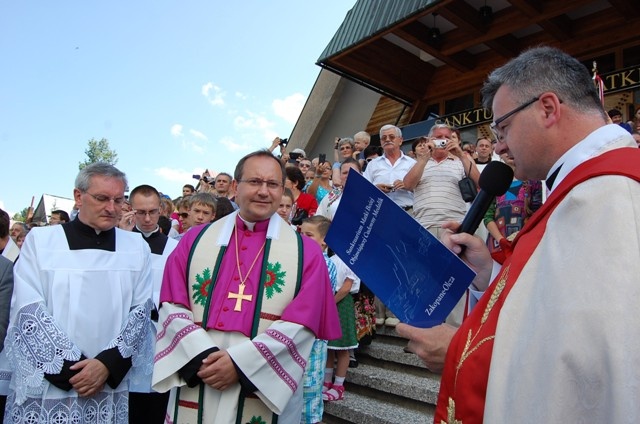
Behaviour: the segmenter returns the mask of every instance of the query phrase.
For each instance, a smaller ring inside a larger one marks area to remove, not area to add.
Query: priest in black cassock
[[[79,208],[77,219],[61,225],[35,228],[27,235],[15,273],[14,300],[5,348],[13,369],[12,390],[7,400],[5,422],[30,422],[47,423],[70,422],[95,423],[128,423],[128,380],[139,374],[149,374],[152,367],[148,360],[154,344],[150,318],[152,307],[152,273],[150,248],[140,235],[115,228],[121,216],[127,182],[125,174],[107,163],[94,163],[81,170],[75,181],[74,198]]]
[[[169,255],[179,243],[162,233],[158,224],[160,215],[161,201],[159,192],[153,187],[149,185],[140,185],[131,191],[129,197],[132,210],[123,214],[119,224],[119,228],[139,233],[149,245],[151,252],[154,308],[151,315],[153,321],[157,324],[160,291],[165,264]],[[151,389],[151,375],[140,381],[131,381],[129,399],[129,423],[164,424],[169,393],[157,393]],[[148,361],[152,363],[154,358],[150,354]]]

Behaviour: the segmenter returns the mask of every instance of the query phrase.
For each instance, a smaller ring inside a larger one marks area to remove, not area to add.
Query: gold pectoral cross
[[[234,311],[241,311],[242,307],[242,301],[244,300],[248,301],[252,301],[252,295],[245,295],[244,293],[245,285],[240,283],[238,293],[234,293],[230,292],[228,294],[228,298],[231,299],[236,299],[236,303],[234,309]]]

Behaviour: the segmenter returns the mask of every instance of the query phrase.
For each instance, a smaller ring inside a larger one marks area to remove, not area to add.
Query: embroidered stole
[[[575,186],[591,178],[606,175],[623,175],[640,182],[640,149],[632,148],[619,148],[604,153],[583,163],[570,172],[536,213],[535,212],[513,242],[513,253],[505,262],[500,272],[485,294],[481,297],[471,313],[456,333],[447,352],[445,366],[443,373],[434,422],[442,424],[466,424],[479,422],[483,420],[487,387],[491,362],[491,357],[496,330],[501,308],[511,289],[544,235],[548,219],[557,206]]]
[[[273,322],[279,320],[284,309],[292,300],[299,291],[303,267],[302,241],[300,235],[287,226],[278,226],[277,237],[271,238],[268,231],[263,257],[259,287],[253,300],[256,304],[252,328],[251,339],[267,330]],[[230,226],[235,225],[237,212],[224,218],[216,225],[210,225],[202,231],[192,246],[187,267],[187,280],[194,322],[206,329],[210,306],[222,260],[229,242]],[[204,399],[206,390],[216,390],[202,383],[194,388],[184,386],[177,389],[175,407],[172,422],[202,423],[205,408]],[[235,423],[276,424],[278,418],[256,395],[240,393],[237,404],[238,409]],[[207,295],[204,305],[195,301],[203,292]],[[276,226],[272,220],[268,227]],[[204,284],[197,283],[204,278]],[[223,407],[233,408],[232,404]]]

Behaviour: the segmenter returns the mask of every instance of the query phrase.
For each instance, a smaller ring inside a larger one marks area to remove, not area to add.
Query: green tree
[[[13,217],[11,219],[15,221],[26,222],[29,208],[25,208],[20,212],[15,213]]]
[[[117,154],[115,150],[111,150],[107,139],[103,138],[97,141],[93,138],[88,141],[88,146],[85,152],[87,159],[83,162],[79,162],[79,168],[80,170],[89,165],[96,162],[105,162],[115,166],[117,162]]]

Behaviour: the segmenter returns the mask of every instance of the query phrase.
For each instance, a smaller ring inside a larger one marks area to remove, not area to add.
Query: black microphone
[[[474,234],[492,202],[496,196],[503,195],[509,188],[513,179],[514,173],[512,168],[500,161],[491,161],[484,169],[480,175],[479,182],[480,189],[469,210],[465,216],[457,233],[463,233]]]

